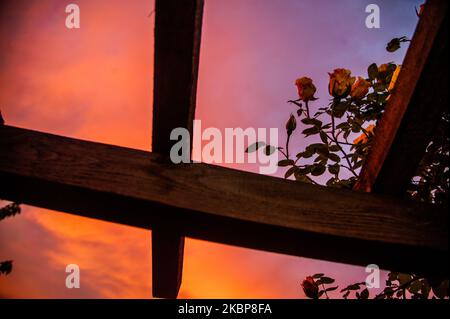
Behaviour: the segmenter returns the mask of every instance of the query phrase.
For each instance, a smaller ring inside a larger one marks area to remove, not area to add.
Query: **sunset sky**
[[[153,54],[154,2],[150,0],[38,0],[0,0],[0,108],[7,124],[62,135],[150,151],[151,143],[153,68]],[[339,67],[351,69],[354,75],[366,75],[367,66],[372,63],[402,62],[406,47],[393,54],[385,51],[386,43],[393,37],[412,36],[417,20],[414,7],[421,4],[422,0],[281,0],[206,0],[202,40],[196,118],[202,120],[202,126],[223,129],[229,127],[280,127],[280,139],[284,138],[283,126],[294,109],[285,102],[296,97],[295,79],[301,76],[312,77],[318,89],[316,106],[328,103],[327,72]],[[149,231],[102,222],[24,205],[22,215],[0,222],[0,261],[14,259],[14,268],[10,276],[0,277],[0,297],[49,298],[151,298],[151,235]],[[365,279],[364,268],[261,252],[188,239],[185,248],[184,271],[179,298],[304,298],[299,282],[306,276],[321,271],[337,279],[340,286]],[[65,6],[70,3],[78,4],[81,11],[81,29],[71,31],[65,27]],[[65,288],[65,266],[74,263],[81,267],[81,289]],[[365,7],[375,2],[381,7],[381,29],[367,29]],[[239,170],[257,171],[257,165],[228,165]],[[304,146],[299,132],[292,137],[298,150]]]

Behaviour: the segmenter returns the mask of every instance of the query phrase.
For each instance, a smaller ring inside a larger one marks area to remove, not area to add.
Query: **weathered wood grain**
[[[384,268],[405,271],[448,272],[448,214],[435,207],[406,202],[386,196],[321,187],[203,164],[173,165],[166,157],[152,153],[73,139],[3,125],[0,129],[0,197],[28,204],[98,219],[149,229],[162,223],[167,223],[182,235],[205,240],[280,253],[362,265],[375,263]]]
[[[154,69],[154,94],[153,117],[152,151],[159,154],[168,155],[174,142],[170,140],[170,133],[175,128],[182,127],[189,130],[192,138],[192,125],[195,113],[196,97],[203,8],[203,0],[157,0],[155,4],[155,46]],[[170,223],[155,226],[152,231],[152,264],[153,282],[152,289],[154,297],[176,298],[181,284],[183,267],[184,237],[178,235]]]
[[[404,195],[431,139],[444,110],[448,108],[449,100],[449,63],[448,0],[428,0],[406,56],[394,91],[388,103],[386,110],[377,126],[374,143],[365,165],[362,169],[359,182],[355,185],[355,190],[367,191],[400,196]]]

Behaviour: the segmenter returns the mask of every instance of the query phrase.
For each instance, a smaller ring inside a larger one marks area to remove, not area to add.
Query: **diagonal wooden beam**
[[[175,128],[182,127],[188,129],[192,136],[192,125],[195,113],[196,97],[203,8],[203,0],[156,0],[155,7],[155,40],[154,83],[153,125],[152,144],[152,151],[160,154],[169,155],[174,141],[170,141],[170,133]],[[171,298],[176,298],[181,284],[182,276],[184,245],[184,237],[180,236],[172,222],[156,224],[152,231],[152,263],[153,283],[152,288],[154,297]]]
[[[355,190],[368,191],[399,196],[404,195],[432,137],[436,127],[449,103],[449,23],[449,5],[447,0],[429,0],[426,4],[403,64],[395,90],[388,103],[386,110],[377,126],[374,143],[365,165],[362,169],[359,182],[355,186]]]
[[[381,195],[311,185],[204,164],[189,164],[175,165],[165,156],[142,151],[67,138],[3,125],[0,129],[0,197],[18,202],[112,222],[149,229],[168,223],[182,235],[209,241],[286,254],[360,265],[375,263],[384,269],[429,273],[435,275],[448,272],[448,213],[437,207],[413,203]]]

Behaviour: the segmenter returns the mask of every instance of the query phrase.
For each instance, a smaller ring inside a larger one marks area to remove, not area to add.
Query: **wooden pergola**
[[[75,139],[4,125],[0,129],[0,197],[21,203],[88,217],[152,230],[153,297],[176,298],[181,284],[183,263],[184,237],[279,253],[358,265],[377,264],[384,269],[416,272],[431,275],[448,275],[448,213],[439,207],[405,201],[403,196],[432,136],[434,129],[449,101],[448,86],[449,80],[448,2],[444,0],[428,0],[406,56],[396,89],[378,126],[374,144],[355,191],[322,187],[204,164],[173,164],[168,157],[173,142],[169,137],[172,129],[185,126],[191,133],[195,110],[203,5],[203,0],[156,0],[154,90],[152,152],[148,152]]]

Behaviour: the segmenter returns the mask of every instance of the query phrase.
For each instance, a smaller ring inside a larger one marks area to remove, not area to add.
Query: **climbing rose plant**
[[[1,208],[0,209],[0,221],[8,217],[12,217],[20,213],[21,209],[19,205],[15,203],[11,203],[11,204],[5,206]],[[12,270],[13,265],[13,261],[11,260],[7,260],[5,261],[1,261],[0,264],[0,275],[8,275]]]
[[[286,123],[287,138],[284,147],[275,147],[258,142],[248,148],[247,152],[255,151],[262,146],[268,154],[274,149],[278,150],[283,158],[277,164],[285,169],[284,178],[312,184],[321,184],[325,177],[327,186],[352,189],[358,180],[360,171],[366,160],[376,134],[376,126],[383,113],[391,95],[395,90],[395,85],[402,66],[390,63],[380,65],[372,64],[368,67],[366,76],[353,76],[351,70],[340,68],[329,73],[328,92],[331,98],[326,106],[317,107],[316,88],[312,79],[306,76],[298,78],[295,82],[298,98],[288,101],[296,109],[290,115]],[[417,201],[448,206],[449,172],[449,140],[448,135],[449,114],[443,114],[441,121],[438,125],[437,132],[430,143],[415,176],[412,180],[406,196]],[[365,299],[372,297],[376,299],[406,299],[449,298],[449,281],[437,278],[430,279],[413,274],[390,272],[385,283],[385,288],[377,295],[371,296],[365,282],[354,283],[338,291],[344,299],[350,298]],[[305,278],[301,284],[304,294],[311,299],[329,298],[328,293],[338,290],[334,279],[321,274],[316,274]],[[290,151],[293,133],[300,130],[305,139],[313,140],[304,149],[294,154]],[[400,48],[401,43],[410,41],[405,37],[393,39],[387,46],[387,51],[393,52]]]
[[[11,203],[0,208],[0,221],[6,218],[16,216],[14,215],[20,214],[21,210],[21,207],[16,203]],[[13,261],[11,260],[8,260],[4,261],[0,261],[0,275],[7,275],[12,272],[13,265]],[[4,119],[3,119],[1,111],[0,112],[0,126],[4,125]]]

